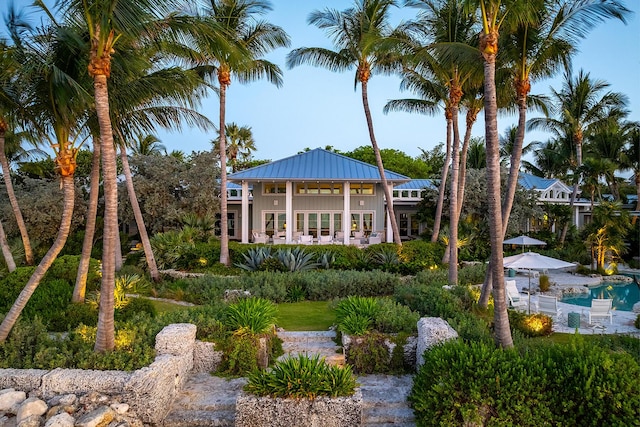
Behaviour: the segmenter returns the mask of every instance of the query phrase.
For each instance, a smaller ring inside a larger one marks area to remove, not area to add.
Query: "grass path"
[[[288,331],[321,331],[326,330],[335,323],[335,312],[330,309],[330,302],[326,301],[302,301],[304,302],[278,304],[278,308],[277,325]]]

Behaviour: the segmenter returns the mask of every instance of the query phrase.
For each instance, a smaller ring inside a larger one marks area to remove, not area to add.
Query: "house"
[[[283,159],[231,174],[227,178],[232,185],[227,192],[228,196],[230,237],[247,244],[253,231],[281,239],[285,242],[293,242],[299,235],[312,236],[316,240],[321,236],[331,236],[348,245],[351,237],[367,236],[372,232],[386,232],[386,241],[393,241],[385,213],[385,199],[378,167],[332,152],[318,148]],[[391,171],[385,171],[387,182],[392,191],[396,185],[409,182],[410,178]]]
[[[256,167],[230,174],[227,190],[229,237],[249,244],[254,233],[260,234],[261,238],[280,239],[283,243],[299,241],[299,235],[310,236],[315,242],[322,236],[331,236],[334,242],[349,244],[354,237],[367,236],[373,232],[383,233],[386,241],[393,241],[392,231],[386,214],[386,202],[379,173],[377,167],[333,152],[318,148]],[[426,179],[412,179],[391,171],[384,171],[393,195],[392,201],[401,238],[406,239],[416,238],[426,230],[417,218],[417,204],[423,199],[425,190],[437,188],[437,181]],[[547,179],[520,172],[519,183],[524,189],[535,191],[539,203],[570,204],[572,189],[558,179]],[[580,228],[590,221],[590,201],[579,198],[574,205],[573,222]],[[527,226],[533,230],[541,226],[535,219]]]

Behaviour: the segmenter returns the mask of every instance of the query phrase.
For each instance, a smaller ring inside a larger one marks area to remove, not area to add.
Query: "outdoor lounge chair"
[[[519,309],[525,310],[527,306],[527,302],[522,296],[518,290],[516,286],[516,280],[506,280],[505,283],[505,291],[510,308]]]
[[[266,244],[269,242],[270,238],[265,232],[260,232],[254,231],[252,235],[253,241],[255,243],[259,243]]]
[[[592,318],[604,318],[608,317],[611,325],[612,323],[612,311],[611,313],[612,305],[612,299],[592,299],[591,307],[588,313],[588,323],[593,325]]]
[[[301,235],[299,239],[299,243],[303,245],[311,245],[313,242],[313,236],[311,235]]]
[[[561,311],[558,305],[557,298],[553,296],[541,295],[538,296],[537,311],[538,313],[545,314],[552,317],[560,317]]]
[[[382,234],[379,232],[372,232],[369,237],[368,242],[370,244],[378,244],[382,243]]]
[[[333,242],[332,236],[330,235],[320,235],[318,238],[318,244],[321,245],[328,244],[332,244]]]

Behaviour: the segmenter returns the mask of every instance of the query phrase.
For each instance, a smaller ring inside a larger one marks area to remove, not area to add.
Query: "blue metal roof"
[[[254,181],[264,180],[277,181],[285,181],[290,180],[294,181],[309,180],[336,181],[366,181],[377,182],[381,180],[377,167],[342,155],[319,148],[309,151],[232,174],[228,176],[228,180],[239,181],[245,180]],[[386,179],[390,182],[405,182],[411,179],[398,173],[385,170]]]
[[[539,177],[530,174],[524,173],[520,173],[518,181],[521,186],[528,190],[536,189],[541,190],[547,189],[560,180],[556,179],[551,179]]]
[[[399,185],[394,187],[395,190],[418,190],[427,188],[434,189],[438,188],[432,179],[414,179],[410,181]]]

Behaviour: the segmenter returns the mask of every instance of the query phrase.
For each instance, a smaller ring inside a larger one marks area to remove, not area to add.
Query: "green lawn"
[[[319,331],[326,330],[335,323],[335,312],[330,309],[330,302],[326,301],[302,301],[304,302],[278,304],[278,316],[276,322],[278,326],[290,331]]]
[[[151,300],[151,302],[156,309],[158,313],[169,312],[184,310],[187,310],[191,307],[185,305],[177,304],[165,301]]]

